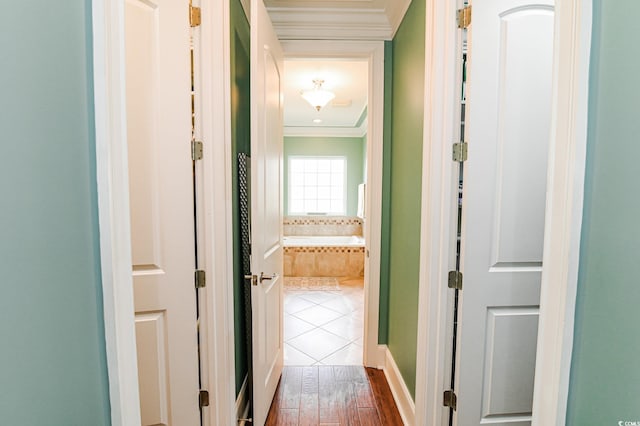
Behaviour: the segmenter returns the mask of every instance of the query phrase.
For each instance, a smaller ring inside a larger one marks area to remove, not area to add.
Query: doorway
[[[365,246],[364,229],[365,214],[368,83],[368,61],[327,58],[296,58],[284,61],[284,107],[283,178],[284,208],[283,231],[284,259],[284,365],[363,365]]]
[[[283,234],[294,247],[285,248],[285,276],[299,275],[291,284],[291,292],[285,292],[284,325],[286,341],[311,332],[333,339],[332,351],[313,354],[304,353],[303,337],[292,343],[298,343],[297,352],[285,350],[285,364],[295,362],[287,355],[296,354],[295,363],[335,362],[379,368],[385,362],[378,345],[379,277],[382,167],[382,138],[384,47],[382,42],[294,41],[285,39],[282,43],[285,54],[285,80],[289,80],[288,70],[305,62],[314,65],[311,73],[298,73],[288,96],[285,89],[285,114],[290,98],[299,106],[293,111],[305,109],[312,114],[305,125],[288,126],[285,115],[285,174],[289,172],[290,161],[296,157],[345,157],[349,188],[345,188],[346,200],[341,214],[301,215],[296,213],[319,213],[312,211],[299,212],[291,199],[292,182],[285,182],[285,216],[291,214],[283,223]],[[363,96],[359,98],[340,89],[349,85],[348,79],[341,83],[339,74],[331,75],[330,64],[341,64],[360,70],[360,75],[367,75]],[[314,79],[325,79],[324,89],[335,92],[334,104],[316,111],[301,96],[301,91],[312,89]],[[317,237],[332,237],[333,241],[313,242],[310,249],[292,241],[289,237],[309,236],[314,233],[321,233]],[[312,276],[318,288],[304,295],[300,292],[310,284],[303,281],[307,274]],[[332,126],[322,126],[312,119],[328,120],[331,113],[339,119]],[[305,151],[302,138],[315,143],[316,152]],[[310,309],[320,318],[305,320],[301,311]],[[351,144],[351,154],[344,152],[345,144]],[[350,120],[346,119],[348,109],[353,109]],[[316,268],[311,273],[303,268],[310,266]],[[336,153],[336,146],[344,151]],[[289,325],[286,319],[294,319]]]
[[[576,256],[579,243],[579,220],[572,222],[572,214],[581,210],[580,177],[582,170],[586,111],[584,102],[587,86],[590,6],[583,2],[557,3],[554,36],[555,63],[552,78],[554,82],[551,111],[558,114],[551,126],[549,177],[544,245],[544,270],[542,276],[542,294],[536,367],[534,395],[533,422],[551,424],[564,416],[565,386],[568,381],[567,358],[570,354],[572,328],[557,326],[572,316],[576,263],[571,257]],[[430,172],[423,177],[424,187],[422,245],[433,249],[421,255],[420,322],[418,352],[425,351],[427,356],[418,359],[416,403],[416,416],[440,425],[449,414],[449,408],[442,408],[443,389],[449,388],[450,363],[441,347],[451,350],[450,323],[444,327],[441,321],[448,306],[453,305],[452,293],[446,286],[448,272],[455,268],[455,262],[451,261],[455,236],[455,216],[442,218],[430,205],[442,203],[449,209],[457,204],[457,194],[450,189],[456,187],[451,159],[451,145],[440,141],[459,141],[457,132],[452,131],[459,122],[459,108],[451,108],[450,99],[459,99],[454,81],[461,81],[461,69],[454,52],[460,52],[463,45],[458,28],[440,23],[455,21],[455,5],[440,5],[435,2],[428,2],[427,26],[433,25],[435,37],[427,52],[427,68],[435,72],[428,80],[429,108],[427,118],[426,141],[432,140],[424,158]],[[578,177],[567,177],[567,170],[575,170]],[[439,239],[438,244],[430,244],[434,235]],[[456,75],[456,79],[442,76]],[[465,275],[466,286],[471,285]]]
[[[168,4],[132,0],[124,3],[125,25],[124,29],[126,92],[126,105],[130,209],[133,294],[141,421],[142,425],[167,424],[202,424],[201,409],[197,396],[200,389],[198,322],[198,286],[191,286],[197,266],[195,178],[195,158],[189,155],[195,129],[196,114],[193,108],[193,31],[188,21],[180,18],[180,14],[189,10],[190,4],[185,0]]]

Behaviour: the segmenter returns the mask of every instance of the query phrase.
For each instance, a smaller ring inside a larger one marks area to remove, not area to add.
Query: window
[[[298,156],[289,158],[289,214],[319,214],[342,215],[346,214],[346,198],[345,194],[346,180],[346,158],[334,156],[330,157],[322,157]]]

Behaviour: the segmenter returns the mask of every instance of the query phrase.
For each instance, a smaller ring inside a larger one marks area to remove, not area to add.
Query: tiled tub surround
[[[284,219],[284,276],[305,277],[340,277],[349,276],[356,277],[364,275],[364,241],[362,237],[362,219],[355,217],[331,216],[291,216]]]
[[[364,247],[290,247],[284,246],[284,272],[285,276],[303,277],[340,277],[349,276],[356,277],[364,275]]]
[[[283,236],[290,236],[363,236],[363,222],[361,218],[348,216],[286,216],[283,222]]]

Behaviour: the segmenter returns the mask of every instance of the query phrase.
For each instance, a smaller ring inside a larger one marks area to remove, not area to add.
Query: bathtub
[[[364,275],[364,257],[365,249],[364,238],[360,236],[284,236],[283,240],[284,250],[284,276],[305,277],[359,277]]]

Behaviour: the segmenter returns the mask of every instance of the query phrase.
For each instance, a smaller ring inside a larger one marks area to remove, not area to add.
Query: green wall
[[[567,425],[618,425],[618,421],[640,421],[640,288],[636,266],[640,257],[640,198],[637,187],[638,159],[640,155],[640,126],[638,102],[640,98],[640,58],[638,54],[636,16],[640,15],[640,3],[636,0],[621,0],[611,1],[595,0],[590,85],[588,146],[584,209],[574,342]]]
[[[392,105],[393,87],[392,83],[393,69],[393,42],[385,40],[384,51],[384,111],[383,142],[383,164],[382,191],[383,197],[381,217],[380,293],[379,316],[379,325],[378,344],[388,344],[389,297],[389,278],[391,203],[391,151],[392,125]]]
[[[230,5],[231,11],[231,54],[232,150],[232,192],[234,196],[232,201],[234,261],[234,319],[236,396],[238,395],[248,370],[248,356],[245,335],[247,324],[244,313],[244,294],[243,290],[244,282],[242,264],[242,249],[241,245],[237,153],[250,154],[250,34],[249,25],[239,0],[232,0]]]
[[[390,203],[389,264],[389,299],[388,346],[412,395],[415,395],[418,302],[420,225],[424,95],[425,0],[413,0],[393,41],[392,78],[392,87],[390,189],[383,202]]]
[[[104,337],[97,214],[92,66],[91,1],[55,2],[36,0],[28,2],[4,2],[0,16],[0,84],[2,88],[0,101],[0,425],[110,425],[110,413]]]
[[[366,156],[363,155],[366,138],[338,137],[284,137],[284,170],[283,175],[284,185],[284,211],[286,216],[288,214],[288,160],[289,156],[343,156],[347,158],[347,216],[355,216],[357,213],[357,191],[358,185],[364,182],[363,178],[364,166]]]

